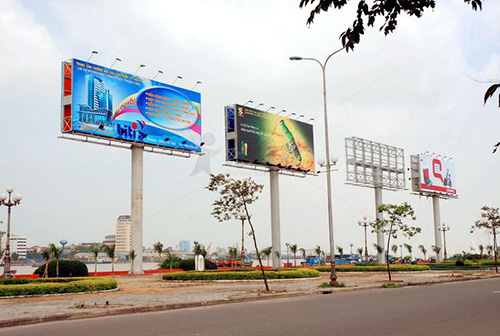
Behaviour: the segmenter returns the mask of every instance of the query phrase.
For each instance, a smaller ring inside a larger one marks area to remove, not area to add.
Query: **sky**
[[[87,59],[93,50],[99,51],[91,61],[109,67],[117,56],[123,60],[114,67],[133,74],[142,63],[147,66],[138,73],[151,79],[160,69],[165,73],[156,79],[170,84],[179,74],[183,79],[175,84],[190,90],[198,80],[203,83],[196,88],[202,95],[202,117],[206,156],[186,159],[146,153],[144,160],[144,246],[150,246],[159,239],[166,246],[175,247],[180,240],[197,240],[206,245],[227,247],[240,241],[241,227],[237,220],[219,223],[211,214],[211,205],[218,195],[204,189],[209,180],[208,173],[228,172],[239,178],[251,177],[265,186],[258,202],[250,207],[260,248],[271,245],[269,175],[264,173],[224,167],[224,106],[251,100],[267,109],[272,106],[313,118],[316,158],[324,157],[321,74],[319,66],[311,62],[291,62],[288,57],[295,55],[323,59],[342,46],[338,37],[354,20],[355,7],[320,14],[309,28],[305,23],[310,9],[299,9],[299,0],[99,1],[71,1],[1,0],[0,5],[0,104],[2,145],[0,149],[0,189],[11,186],[25,198],[13,211],[12,232],[28,236],[28,245],[44,245],[64,239],[71,243],[102,241],[105,235],[114,234],[117,216],[130,213],[131,151],[60,139],[61,62],[72,58]],[[371,220],[375,217],[374,189],[346,185],[344,138],[355,136],[403,148],[407,167],[410,155],[429,151],[452,157],[456,165],[458,200],[441,200],[441,220],[452,228],[447,234],[448,253],[470,251],[471,246],[491,244],[491,239],[481,231],[470,235],[470,227],[480,216],[481,205],[500,206],[499,188],[500,153],[492,154],[492,146],[499,141],[498,128],[500,113],[495,98],[484,106],[482,100],[490,81],[500,79],[500,46],[499,1],[485,1],[482,12],[474,12],[460,0],[444,0],[420,19],[401,17],[396,32],[386,37],[376,29],[369,29],[353,52],[336,54],[329,62],[327,69],[327,91],[331,152],[339,157],[338,170],[333,173],[333,196],[335,244],[349,251],[349,246],[362,247],[363,232],[356,222],[366,216]],[[325,174],[303,178],[280,176],[281,240],[309,249],[319,245],[327,250],[328,238]],[[422,232],[410,240],[398,238],[395,244],[425,245],[429,251],[434,241],[431,199],[414,195],[408,190],[383,192],[383,203],[409,202],[414,208]],[[0,220],[6,221],[6,207],[1,207]],[[376,235],[369,234],[370,250]]]

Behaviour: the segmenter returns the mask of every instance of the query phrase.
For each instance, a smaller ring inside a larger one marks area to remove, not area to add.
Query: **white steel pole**
[[[375,204],[376,218],[383,221],[383,213],[378,211],[379,206],[383,204],[382,195],[382,185],[380,168],[376,167],[374,171],[375,175]],[[382,231],[377,231],[377,245],[381,246],[385,250],[381,252],[383,253],[378,253],[378,264],[385,264],[385,251],[386,247],[385,244],[384,235]]]
[[[441,262],[442,260],[442,243],[440,229],[441,222],[440,215],[440,208],[439,197],[437,196],[432,196],[433,204],[434,229],[435,233],[435,246],[437,246],[440,250],[436,257],[437,257],[437,262]]]
[[[275,168],[270,168],[270,191],[271,213],[271,224],[272,246],[272,262],[273,268],[281,268],[281,250],[280,227],[280,220],[279,197],[279,171]]]
[[[132,145],[131,149],[132,155],[132,172],[131,205],[131,249],[135,251],[135,260],[130,264],[134,266],[131,270],[132,274],[143,274],[142,262],[143,250],[142,232],[143,210],[143,153],[144,149],[143,146],[137,145]]]

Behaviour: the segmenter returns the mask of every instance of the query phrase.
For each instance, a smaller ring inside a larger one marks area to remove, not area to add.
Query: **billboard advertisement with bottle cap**
[[[228,146],[228,152],[235,154],[228,156],[228,160],[256,164],[276,166],[281,168],[311,172],[315,171],[313,128],[311,124],[292,119],[279,115],[240,105],[235,105],[226,109]]]
[[[445,194],[451,196],[457,196],[455,169],[454,162],[449,159],[443,158],[440,156],[436,156],[424,154],[419,155],[414,157],[418,163],[418,178],[413,185],[413,191],[440,194]]]

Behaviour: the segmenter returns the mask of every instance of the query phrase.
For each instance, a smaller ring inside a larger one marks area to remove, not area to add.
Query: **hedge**
[[[169,273],[163,274],[163,280],[208,280],[206,281],[215,280],[257,280],[264,279],[260,270],[255,270],[253,271],[219,271],[199,272],[193,271]],[[267,271],[265,272],[267,279],[285,279],[306,278],[319,277],[320,273],[318,271],[310,269],[296,269],[298,270],[276,271]]]
[[[172,268],[182,269],[185,271],[195,270],[195,260],[193,259],[183,259],[172,262]],[[217,265],[211,261],[207,259],[205,259],[205,268],[206,270],[217,269]],[[170,269],[170,264],[168,260],[164,260],[162,264],[160,265],[161,269]]]
[[[76,260],[59,260],[59,277],[84,277],[88,276],[88,270],[86,264],[80,261]],[[48,273],[49,278],[56,278],[56,262],[57,261],[53,260],[49,262]],[[45,270],[45,264],[42,265],[35,270],[34,274],[38,274],[41,278]]]
[[[2,282],[0,285],[0,297],[11,296],[39,295],[48,294],[72,293],[97,291],[113,289],[117,288],[117,283],[115,279],[109,278],[56,278],[54,279],[14,279]],[[23,283],[19,282],[14,282],[11,280],[29,280]]]
[[[339,265],[335,267],[337,272],[383,272],[387,271],[387,265],[367,266],[359,266]],[[429,266],[425,265],[390,265],[390,269],[394,272],[411,271],[426,271],[430,270]],[[331,270],[330,266],[314,266],[312,268],[321,272],[330,272]]]

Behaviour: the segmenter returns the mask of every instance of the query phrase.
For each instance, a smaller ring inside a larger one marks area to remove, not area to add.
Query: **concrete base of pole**
[[[273,169],[273,167],[270,171],[270,192],[271,214],[271,223],[272,245],[272,264],[273,268],[281,268],[281,249],[280,226],[280,220],[279,197],[279,174],[278,169]]]
[[[142,233],[143,211],[143,154],[144,150],[143,146],[133,145],[131,148],[132,155],[131,202],[131,249],[134,250],[136,256],[131,266],[133,265],[133,269],[131,269],[131,274],[143,274],[143,244]]]

